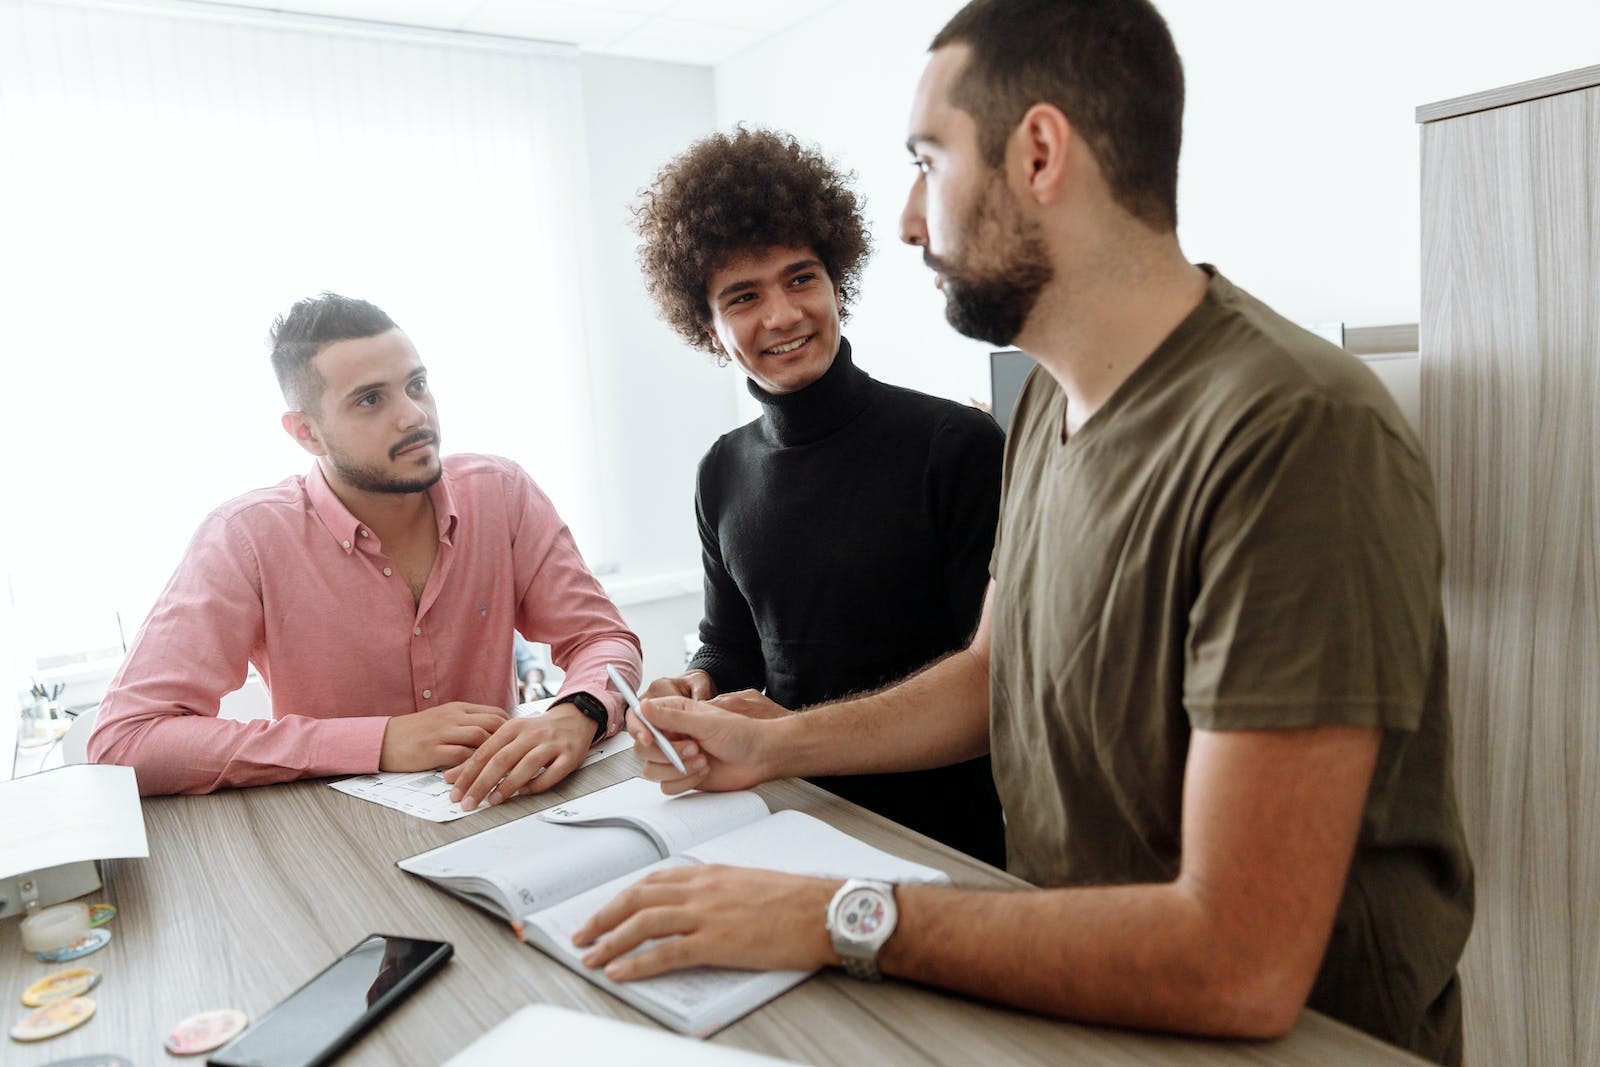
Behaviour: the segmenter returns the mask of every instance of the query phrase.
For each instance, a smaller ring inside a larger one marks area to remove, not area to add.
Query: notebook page
[[[766,804],[754,792],[692,793],[671,798],[662,793],[658,784],[638,777],[541,811],[538,816],[546,822],[590,825],[621,822],[637,826],[651,834],[663,848],[656,858],[674,854],[768,815]]]
[[[800,812],[784,810],[688,850],[683,854],[704,863],[768,869],[809,876],[837,878],[866,878],[891,882],[948,883],[949,877],[940,870],[903,859],[869,845],[820,820]]]
[[[531,815],[399,862],[401,869],[424,877],[443,878],[480,877],[503,888],[521,917],[660,859],[656,845],[647,834],[631,828],[612,826],[577,827],[552,824]]]
[[[581,972],[597,984],[627,999],[621,988],[681,1021],[683,1030],[699,1033],[719,1027],[803,981],[810,972],[794,971],[755,972],[715,967],[700,967],[625,983],[611,982],[600,969],[588,970],[578,961],[587,949],[573,947],[571,937],[594,913],[633,883],[655,871],[693,865],[692,861],[674,856],[580,894],[531,916],[528,921],[546,934],[545,946],[568,957]],[[657,942],[649,940],[633,951],[642,951]]]

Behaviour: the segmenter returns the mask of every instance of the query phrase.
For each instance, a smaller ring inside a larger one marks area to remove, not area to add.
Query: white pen
[[[634,690],[613,666],[608,664],[606,670],[611,683],[623,697],[628,706],[645,726],[669,761],[680,773],[687,774],[686,768],[675,749],[667,739],[642,713],[638,696]]]

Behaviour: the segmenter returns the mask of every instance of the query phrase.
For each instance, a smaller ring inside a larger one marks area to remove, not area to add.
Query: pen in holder
[[[61,704],[55,700],[37,696],[23,708],[18,742],[26,748],[52,742],[65,734],[71,723]]]

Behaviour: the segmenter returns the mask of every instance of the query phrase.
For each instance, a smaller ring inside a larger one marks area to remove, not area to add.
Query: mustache
[[[922,254],[923,261],[927,267],[939,273],[949,275],[949,263],[943,258],[935,255],[925,248]]]
[[[437,443],[438,437],[436,432],[428,430],[421,430],[406,436],[389,450],[390,459],[396,458],[400,452],[415,445],[423,443]]]

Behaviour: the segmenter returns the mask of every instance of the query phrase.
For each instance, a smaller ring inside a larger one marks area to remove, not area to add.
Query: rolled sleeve
[[[549,644],[554,664],[565,673],[558,699],[570,693],[588,692],[603,703],[609,715],[605,736],[612,736],[622,728],[626,709],[622,696],[611,688],[605,669],[610,664],[636,689],[643,673],[640,643],[585,563],[570,532],[547,497],[519,467],[507,485],[517,511],[512,548],[519,594],[516,628],[530,641]]]

